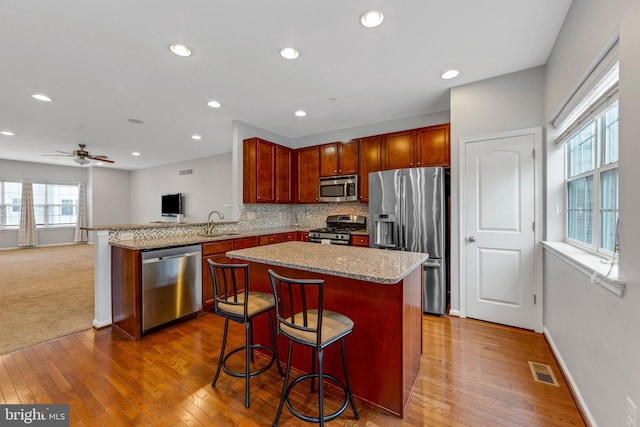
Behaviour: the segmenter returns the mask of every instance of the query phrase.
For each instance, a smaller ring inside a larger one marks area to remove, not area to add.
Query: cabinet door
[[[385,169],[394,169],[414,167],[414,147],[413,149],[414,134],[414,130],[409,130],[385,135]]]
[[[318,202],[318,186],[320,174],[320,167],[319,146],[315,146],[297,150],[297,203],[314,203]]]
[[[338,175],[338,143],[332,143],[328,144],[320,145],[320,176],[331,176]]]
[[[276,203],[290,203],[292,199],[291,182],[291,150],[286,147],[275,145],[275,199]]]
[[[202,261],[202,303],[203,305],[202,312],[213,310],[214,300],[212,279],[210,273],[209,265],[207,261],[209,259],[219,262],[230,262],[225,253],[233,249],[233,240],[224,240],[226,241],[221,241],[202,244],[202,252],[203,256]]]
[[[309,242],[309,233],[307,232],[298,232],[298,240],[301,241],[305,242]]]
[[[416,144],[418,153],[417,160],[417,166],[422,167],[443,166],[450,167],[449,124],[441,125],[418,129],[416,133]]]
[[[269,142],[262,140],[258,140],[257,145],[257,162],[256,166],[257,174],[257,201],[265,203],[270,202],[275,202],[275,184],[274,180],[275,174],[275,145]]]
[[[359,146],[358,141],[352,141],[348,143],[339,143],[338,145],[339,149],[338,154],[338,174],[358,174],[358,164],[359,160],[358,156],[359,152]]]
[[[380,171],[382,168],[381,160],[382,140],[382,136],[374,136],[363,138],[359,141],[359,200],[366,203],[368,200],[368,174],[371,172]]]

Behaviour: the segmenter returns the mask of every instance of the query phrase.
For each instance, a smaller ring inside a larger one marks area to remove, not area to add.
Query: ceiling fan
[[[70,153],[57,150],[57,152],[63,154],[59,154],[45,155],[46,156],[65,156],[74,157],[73,160],[81,165],[87,164],[92,160],[101,161],[99,162],[116,163],[112,160],[108,159],[108,156],[104,155],[93,155],[85,150],[86,144],[77,144],[80,148]]]

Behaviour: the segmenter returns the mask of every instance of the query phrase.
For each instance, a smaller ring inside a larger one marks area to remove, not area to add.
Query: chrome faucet
[[[218,214],[219,218],[220,219],[224,219],[224,215],[218,211],[216,210],[214,210],[209,213],[207,222],[208,222],[207,234],[211,234],[212,231],[215,225],[212,221],[211,219],[211,215],[215,213]]]

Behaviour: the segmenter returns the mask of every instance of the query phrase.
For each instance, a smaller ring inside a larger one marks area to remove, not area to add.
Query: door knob
[[[476,241],[476,237],[472,235],[470,236],[468,236],[467,241],[470,243],[472,243]]]

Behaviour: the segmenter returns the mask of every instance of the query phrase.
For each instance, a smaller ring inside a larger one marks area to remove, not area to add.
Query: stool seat
[[[264,292],[256,291],[251,291],[247,294],[249,295],[247,307],[247,316],[252,317],[263,312],[274,308],[275,303],[273,295]],[[218,309],[233,316],[244,316],[244,307],[245,293],[241,292],[233,296],[226,298],[218,303]]]
[[[336,312],[328,310],[324,310],[322,314],[321,330],[319,332],[321,337],[320,344],[325,346],[353,331],[354,324],[352,320],[346,316]],[[317,340],[317,333],[292,327],[290,324],[303,325],[304,318],[304,313],[298,313],[293,316],[286,319],[286,323],[280,324],[280,331],[292,339],[311,345],[315,345]],[[308,328],[313,329],[317,329],[318,321],[318,309],[311,309],[306,312]]]

